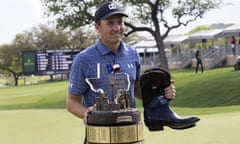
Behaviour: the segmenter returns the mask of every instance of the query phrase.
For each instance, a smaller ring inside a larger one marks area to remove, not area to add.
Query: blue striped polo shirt
[[[112,97],[116,95],[116,93],[112,94],[112,88],[108,78],[107,65],[120,64],[120,72],[129,76],[130,84],[129,92],[130,96],[131,106],[135,108],[134,93],[134,82],[139,79],[140,75],[140,61],[139,56],[135,49],[129,46],[122,42],[120,43],[120,47],[118,52],[116,55],[102,44],[100,38],[95,44],[87,48],[75,56],[71,67],[68,92],[77,95],[83,95],[83,104],[88,107],[94,105],[96,102],[96,97],[100,95],[101,92],[97,90],[103,90],[107,95],[112,102]],[[93,86],[94,90],[92,90],[88,82],[90,82]],[[86,81],[87,78],[90,81]]]

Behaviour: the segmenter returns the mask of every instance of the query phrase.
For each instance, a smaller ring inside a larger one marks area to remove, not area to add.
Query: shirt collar
[[[98,39],[96,43],[97,47],[97,49],[102,53],[100,54],[105,55],[109,53],[112,53],[112,51],[108,49],[108,48],[103,45],[100,39]],[[126,49],[126,47],[122,41],[120,43],[120,48],[118,52],[118,54],[119,54],[123,53]]]

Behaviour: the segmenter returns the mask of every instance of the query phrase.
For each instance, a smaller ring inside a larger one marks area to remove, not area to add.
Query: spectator
[[[201,72],[203,73],[204,70],[202,61],[201,56],[201,54],[199,50],[197,50],[195,55],[196,61],[196,65],[195,72],[197,75],[199,67],[200,65],[201,68]]]
[[[236,54],[236,40],[234,36],[232,36],[231,39],[231,44],[232,52],[235,57]]]

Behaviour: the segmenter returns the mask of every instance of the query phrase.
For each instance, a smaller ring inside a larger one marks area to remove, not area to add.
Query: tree
[[[168,63],[167,59],[164,48],[165,49],[163,41],[169,34],[171,30],[178,28],[182,26],[187,26],[191,22],[195,21],[203,16],[209,10],[217,8],[222,2],[222,0],[170,0],[119,0],[128,10],[131,21],[125,22],[125,25],[131,29],[125,34],[127,36],[137,31],[147,31],[152,35],[156,42],[159,51],[159,55],[161,63],[159,62],[161,67],[168,69]],[[93,20],[93,13],[98,5],[105,0],[42,0],[43,6],[47,9],[45,14],[51,17],[56,17],[57,25],[64,28],[69,27],[73,29],[81,26],[88,25],[92,24]]]
[[[0,69],[3,71],[12,75],[14,79],[14,86],[17,86],[19,77],[22,75],[22,51],[25,50],[31,50],[35,48],[33,44],[32,43],[32,37],[30,33],[25,33],[21,34],[18,34],[15,39],[12,45],[5,45],[1,46],[0,51]]]
[[[85,30],[82,28],[77,28],[73,30],[69,30],[68,32],[68,36],[70,40],[70,44],[72,48],[74,48],[83,49],[92,44],[95,42],[97,38],[97,34],[89,29]]]
[[[152,35],[156,42],[159,52],[160,59],[162,67],[168,68],[167,60],[164,49],[163,41],[168,35],[172,30],[178,28],[182,26],[187,26],[191,22],[195,21],[200,18],[208,11],[212,9],[216,8],[221,4],[222,0],[203,0],[205,1],[197,0],[135,0],[122,0],[121,2],[127,8],[132,7],[128,11],[136,17],[135,21],[126,22],[126,25],[132,29],[126,33],[126,37],[127,36],[134,32],[139,31],[148,31]],[[100,3],[105,0],[63,0],[42,0],[43,4],[46,9],[46,14],[51,17],[52,15],[56,18],[58,26],[75,28],[80,26],[87,25],[92,23],[93,16],[93,12]],[[133,22],[139,22],[140,24],[144,24],[144,26],[136,26],[137,23]],[[173,20],[172,23],[169,18]]]
[[[21,34],[17,34],[12,44],[8,45],[5,45],[1,46],[0,53],[0,69],[12,75],[14,79],[14,85],[17,86],[19,77],[22,75],[22,52],[25,51],[30,50],[55,49],[64,48],[69,44],[68,41],[67,34],[61,31],[58,31],[54,29],[51,29],[44,25],[40,25],[39,27],[35,27],[30,31],[26,31]]]
[[[14,40],[12,44],[6,45],[1,45],[0,48],[0,72],[3,73],[8,74],[12,76],[14,80],[14,84],[13,85],[17,86],[19,77],[23,74],[22,71],[22,51],[34,50],[63,49],[68,49],[73,48],[82,49],[86,48],[87,45],[94,43],[94,42],[97,38],[97,36],[91,31],[84,31],[81,29],[69,30],[65,30],[53,28],[51,28],[46,25],[39,25],[39,26],[31,28],[30,30],[27,30],[22,33],[16,35]],[[50,77],[52,77],[51,74]]]
[[[67,32],[62,31],[58,29],[48,27],[47,25],[39,25],[38,27],[34,27],[30,32],[31,33],[33,33],[33,37],[35,38],[34,44],[36,45],[39,50],[56,49],[60,49],[69,48],[69,42],[67,34]]]
[[[32,30],[28,33],[32,33],[32,34],[34,38],[34,43],[38,49],[38,50],[57,49],[73,49],[71,48],[83,49],[87,46],[93,43],[97,38],[96,33],[94,36],[94,32],[90,30],[84,30],[81,28],[77,28],[73,30],[58,28],[51,28],[46,25],[40,25],[37,27],[33,27]]]

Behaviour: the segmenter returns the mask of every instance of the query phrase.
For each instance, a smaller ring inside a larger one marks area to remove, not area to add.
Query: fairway
[[[4,110],[0,111],[0,138],[0,143],[3,144],[81,144],[84,136],[84,128],[81,120],[75,117],[70,114],[64,109],[43,109],[33,110]],[[166,127],[164,131],[156,132],[149,132],[145,126],[144,132],[144,136],[145,144],[187,144],[191,143],[196,144],[239,144],[240,112],[229,112],[227,113],[223,113],[204,115],[200,115],[201,120],[196,127],[191,129],[185,130],[173,130]]]
[[[196,75],[192,69],[178,70],[172,72],[173,77],[176,81],[177,95],[176,99],[171,104],[175,112],[181,116],[198,115],[201,119],[195,128],[185,130],[174,130],[166,127],[164,131],[156,132],[150,132],[144,126],[144,144],[239,144],[240,116],[240,91],[239,87],[240,75],[240,71],[235,71],[230,67],[226,68],[207,70],[201,75]],[[68,81],[57,81],[47,83],[28,85],[23,85],[16,87],[8,87],[0,89],[0,144],[82,144],[85,132],[83,122],[69,113],[65,108]],[[143,108],[140,100],[136,99],[137,108],[142,112]]]

